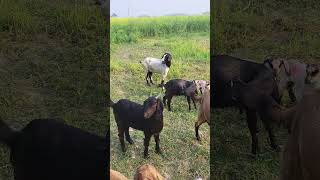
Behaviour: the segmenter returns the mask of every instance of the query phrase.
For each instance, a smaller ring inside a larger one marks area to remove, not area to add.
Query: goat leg
[[[191,111],[191,104],[190,106],[191,103],[190,96],[187,96],[187,100],[189,108],[189,111]]]
[[[144,158],[147,158],[148,156],[148,148],[151,136],[151,134],[150,133],[146,133],[145,131],[144,135],[145,133],[144,144]]]
[[[192,100],[194,105],[195,109],[197,109],[194,97],[191,97]]]
[[[252,111],[246,110],[247,118],[248,128],[249,128],[252,139],[252,154],[257,154],[258,146],[257,128],[257,116],[256,111]]]
[[[199,134],[198,130],[199,132],[199,126],[201,125],[198,125],[198,122],[195,122],[195,131],[196,137],[198,141],[201,141]]]
[[[275,136],[274,135],[271,127],[269,122],[263,121],[265,127],[269,135],[270,143],[271,148],[275,150],[276,152],[280,152],[281,149],[280,148],[277,144],[275,140]]]
[[[155,147],[156,153],[161,154],[160,145],[159,144],[160,142],[159,133],[155,133],[157,134],[154,134],[154,137],[156,145]]]
[[[164,79],[162,79],[161,83],[157,86],[162,87],[163,87],[164,83]]]
[[[167,104],[168,106],[168,111],[172,111],[171,106],[171,102],[172,96],[170,96],[169,95]]]
[[[125,152],[126,150],[124,140],[124,129],[122,128],[118,128],[118,135],[120,142],[122,151]]]
[[[164,94],[163,101],[164,106],[166,106],[166,102],[167,96],[165,95]]]
[[[151,86],[150,85],[148,80],[149,74],[149,72],[148,72],[145,78],[145,79],[147,83],[147,85]]]
[[[153,83],[154,85],[152,78],[152,72],[148,72],[149,74],[149,79],[152,85]]]
[[[126,140],[131,144],[135,144],[134,143],[130,136],[129,131],[129,126],[125,131]]]

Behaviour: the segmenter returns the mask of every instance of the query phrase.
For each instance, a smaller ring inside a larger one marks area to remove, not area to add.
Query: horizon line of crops
[[[170,16],[154,17],[132,18],[111,18],[110,29],[110,39],[111,43],[118,43],[116,44],[124,43],[128,43],[137,42],[139,38],[148,37],[158,37],[170,35],[181,34],[193,33],[206,32],[210,32],[210,16],[204,15],[198,16]]]

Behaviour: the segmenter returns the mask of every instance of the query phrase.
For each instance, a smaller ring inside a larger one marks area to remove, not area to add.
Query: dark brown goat
[[[20,131],[15,131],[10,128],[5,123],[0,120],[0,141],[9,146],[11,151],[11,161],[14,171],[14,176],[15,180],[69,180],[73,179],[82,180],[99,180],[107,178],[107,148],[106,141],[110,140],[87,132],[82,130],[65,124],[53,119],[37,119],[32,121],[24,128]]]
[[[275,109],[281,110],[281,106],[277,103],[271,95],[265,92],[265,89],[263,88],[263,84],[255,83],[256,82],[246,84],[240,80],[231,81],[232,92],[232,96],[233,100],[237,102],[239,106],[245,109],[250,112],[257,112],[264,125],[266,129],[269,134],[270,142],[271,147],[275,149],[276,151],[280,151],[280,149],[277,145],[275,141],[275,137],[272,132],[272,120],[280,118],[272,117],[277,115],[277,113],[273,113]],[[253,136],[253,141],[257,146],[258,140],[257,136]],[[253,121],[256,123],[254,125],[256,130],[256,125],[257,121]],[[258,147],[252,147],[256,149]],[[250,116],[248,117],[252,120]],[[253,123],[251,121],[251,126]],[[249,126],[250,129],[250,123]]]
[[[189,81],[180,79],[173,79],[169,81],[164,85],[165,89],[165,95],[163,98],[163,102],[165,106],[166,104],[166,100],[168,100],[167,104],[169,112],[170,110],[171,112],[171,101],[174,95],[175,96],[186,96],[189,108],[189,111],[191,111],[191,101],[192,99],[195,109],[197,109],[195,101],[195,97],[198,93],[196,85],[193,81]]]
[[[263,93],[253,93],[256,94],[253,98],[243,96],[243,97],[236,95],[232,97],[239,98],[243,104],[249,108],[255,108],[262,119],[276,122],[283,125],[288,129],[289,133],[288,139],[284,148],[282,156],[280,176],[281,180],[320,179],[319,164],[320,166],[320,156],[318,152],[320,151],[320,145],[319,141],[320,137],[320,111],[319,113],[320,105],[319,101],[320,95],[320,90],[306,86],[302,99],[297,104],[292,107],[285,109],[278,105],[272,97]],[[252,90],[257,91],[257,90],[241,82],[234,85],[239,87],[237,88],[243,88],[247,92]]]
[[[144,157],[148,157],[148,149],[149,143],[151,136],[154,136],[156,144],[156,152],[161,154],[160,147],[160,139],[159,137],[163,127],[163,105],[162,101],[158,98],[152,96],[145,100],[143,105],[130,101],[126,99],[122,99],[115,103],[111,101],[110,105],[113,109],[115,120],[117,124],[118,130],[118,134],[121,145],[122,151],[125,152],[126,150],[124,140],[124,135],[126,136],[126,140],[131,144],[133,144],[133,140],[131,138],[129,134],[129,127],[139,130],[143,131],[145,136],[144,143],[145,148],[144,149]]]
[[[280,104],[280,98],[278,92],[278,88],[274,77],[274,73],[272,69],[267,67],[268,61],[266,61],[262,64],[249,61],[226,55],[217,55],[211,57],[212,63],[210,64],[212,73],[211,78],[214,84],[212,93],[213,97],[212,96],[213,101],[210,105],[214,108],[218,108],[233,107],[238,106],[237,102],[233,101],[232,98],[230,84],[227,84],[234,78],[239,77],[239,79],[245,82],[257,87],[262,90],[266,94],[270,95]],[[250,109],[245,109],[247,120],[248,127],[252,138],[252,147],[251,149],[253,154],[257,153],[258,144],[257,131],[257,111]],[[279,150],[278,146],[276,145],[273,133],[271,128],[267,123],[266,127],[268,130],[269,136],[271,143],[272,149]]]

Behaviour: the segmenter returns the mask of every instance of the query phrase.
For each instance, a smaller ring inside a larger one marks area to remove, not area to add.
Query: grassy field
[[[138,62],[148,56],[157,57],[161,58],[164,52],[168,51],[173,55],[173,61],[167,79],[179,78],[188,79],[209,79],[209,17],[200,16],[198,17],[162,17],[149,19],[147,18],[132,18],[128,19],[116,18],[111,18],[111,60],[110,64],[111,88],[111,99],[115,101],[126,98],[136,102],[141,103],[148,97],[152,95],[158,95],[162,90],[155,86],[148,87],[144,79],[145,75],[142,67]],[[129,132],[136,144],[130,145],[126,142],[128,149],[124,155],[121,151],[115,121],[112,111],[110,116],[111,152],[111,168],[121,172],[129,178],[132,178],[137,167],[145,163],[151,163],[159,170],[161,174],[172,179],[191,179],[199,176],[205,179],[209,178],[209,129],[207,123],[200,127],[200,131],[202,138],[201,144],[195,139],[194,130],[194,123],[197,117],[197,111],[193,109],[189,112],[185,97],[178,97],[173,99],[173,112],[164,111],[164,128],[160,135],[160,146],[164,154],[160,155],[155,153],[155,143],[153,139],[150,142],[149,151],[150,155],[149,159],[143,159],[143,140],[144,136],[142,132],[134,130]],[[128,37],[133,36],[134,33],[135,40],[116,40],[123,36]],[[154,80],[157,84],[160,83],[160,75],[154,74]],[[177,27],[190,27],[181,30]],[[169,29],[175,27],[177,31]],[[195,21],[197,18],[199,22]]]
[[[289,1],[249,1],[245,0],[239,1],[225,1],[214,2],[212,35],[215,54],[229,54],[238,57],[251,59],[258,62],[262,62],[267,57],[282,57],[290,59],[297,59],[303,62],[319,62],[320,58],[320,37],[319,33],[320,27],[319,11],[320,3],[317,1],[299,1],[295,0]],[[259,155],[255,157],[251,156],[251,138],[244,114],[240,116],[238,110],[232,109],[213,110],[213,117],[214,126],[211,134],[214,142],[211,159],[212,165],[211,172],[213,179],[260,179],[264,180],[277,179],[279,175],[280,154],[271,150],[267,134],[260,121],[259,124],[260,133],[258,134],[260,151]],[[275,127],[276,136],[279,144],[282,146],[286,143],[287,131]],[[288,105],[288,98],[284,97],[284,105]]]
[[[46,0],[0,0],[0,119],[16,129],[21,129],[31,120],[35,118],[59,117],[64,119],[67,123],[85,130],[104,136],[107,129],[107,114],[103,103],[105,99],[106,84],[98,78],[97,73],[103,76],[103,72],[107,68],[105,58],[106,50],[105,46],[106,40],[106,23],[101,14],[100,9],[88,0],[73,2],[58,0],[54,1]],[[9,161],[9,152],[7,146],[1,145],[0,150],[0,180],[12,180],[14,175]]]

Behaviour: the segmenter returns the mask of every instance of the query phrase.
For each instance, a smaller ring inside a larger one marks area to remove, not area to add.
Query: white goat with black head
[[[150,85],[151,82],[153,84],[152,78],[152,74],[154,73],[158,73],[161,74],[161,84],[158,86],[163,86],[164,82],[165,79],[167,75],[171,65],[171,61],[172,57],[170,53],[164,53],[164,54],[161,59],[149,57],[146,58],[142,61],[140,61],[145,71],[146,75],[145,80],[146,80],[148,85]],[[149,84],[148,77],[150,81],[150,83]]]

